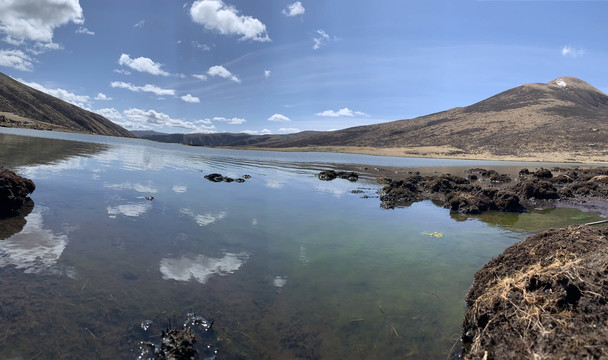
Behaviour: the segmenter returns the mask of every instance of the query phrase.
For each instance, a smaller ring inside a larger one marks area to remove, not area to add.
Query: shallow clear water
[[[487,214],[475,217],[460,216],[426,201],[395,210],[381,210],[378,198],[364,198],[350,191],[360,189],[370,196],[380,187],[367,177],[354,184],[342,179],[323,183],[314,176],[320,170],[355,164],[390,166],[501,166],[497,163],[388,158],[333,154],[291,154],[195,148],[131,140],[47,133],[0,130],[0,135],[0,163],[35,181],[37,188],[32,196],[35,206],[23,230],[0,242],[0,358],[19,359],[137,359],[140,341],[159,342],[160,328],[183,323],[191,312],[214,322],[213,331],[200,331],[199,352],[222,359],[248,358],[253,359],[358,359],[421,358],[444,359],[457,339],[464,310],[464,298],[476,270],[517,240],[552,226],[589,222],[600,217],[568,208],[521,214]],[[202,176],[214,172],[235,177],[252,175],[245,183],[211,183]],[[8,132],[46,137],[19,136]],[[439,231],[444,237],[428,236]]]

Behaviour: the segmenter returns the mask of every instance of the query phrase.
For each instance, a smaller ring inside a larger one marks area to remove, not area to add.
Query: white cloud
[[[268,129],[264,129],[260,131],[254,130],[245,130],[242,131],[240,132],[248,134],[253,135],[267,135],[272,134],[272,131]]]
[[[142,28],[145,24],[145,20],[142,20],[140,21],[135,24],[134,25],[135,28]]]
[[[207,76],[202,74],[196,74],[192,75],[192,76],[200,80],[205,81],[207,80]]]
[[[314,44],[312,49],[317,50],[328,43],[330,41],[330,37],[324,30],[320,29],[316,31],[316,34],[313,34],[313,38]]]
[[[276,113],[268,118],[269,121],[283,122],[287,122],[291,121],[287,116],[280,114]]]
[[[238,125],[242,124],[246,122],[246,120],[242,118],[232,117],[234,118],[216,117],[215,117],[211,120],[221,122],[226,122],[227,124],[234,125]]]
[[[84,26],[80,26],[75,32],[75,33],[80,34],[84,34],[93,36],[94,34],[95,36],[95,32],[91,31],[85,27]]]
[[[192,96],[191,94],[188,94],[184,96],[181,96],[181,99],[186,102],[191,103],[199,103],[200,101],[201,100],[197,97]]]
[[[237,83],[241,83],[241,81],[237,76],[233,74],[221,65],[218,65],[210,67],[207,73],[210,76],[219,76],[223,78],[228,79]]]
[[[337,111],[331,110],[327,110],[322,112],[316,113],[317,116],[330,117],[344,117],[365,116],[369,116],[369,115],[363,112],[358,111],[354,111],[346,107],[341,109]]]
[[[37,90],[44,92],[50,95],[85,109],[88,105],[90,100],[89,96],[83,95],[78,95],[70,92],[66,90],[60,88],[54,89],[50,89],[38,83],[34,82],[28,82],[18,79],[22,83]]]
[[[207,30],[216,30],[223,35],[242,35],[241,40],[251,40],[263,42],[271,41],[266,31],[266,25],[259,20],[250,16],[239,15],[239,11],[232,6],[224,4],[222,0],[197,0],[192,5],[190,12],[193,21],[204,26]]]
[[[102,93],[98,93],[96,97],[94,98],[95,100],[104,101],[112,100],[112,98],[108,97],[104,94]]]
[[[122,114],[114,108],[104,108],[95,111],[96,113],[105,117],[108,119],[113,120],[122,120],[123,118]]]
[[[578,49],[567,45],[561,49],[561,52],[562,56],[566,56],[576,58],[584,55],[586,50],[582,49]]]
[[[303,15],[305,13],[305,9],[300,1],[295,2],[295,3],[288,5],[288,7],[282,11],[284,15],[291,17],[299,15]]]
[[[111,82],[111,87],[116,88],[123,88],[135,92],[150,92],[155,94],[159,96],[168,95],[175,95],[175,90],[171,89],[163,89],[151,84],[147,84],[143,86],[136,86],[129,83],[122,82],[118,82],[114,81],[116,82]]]
[[[271,71],[269,70],[265,70],[264,73],[265,78],[268,79],[270,77]]]
[[[0,66],[13,68],[18,70],[25,71],[33,71],[33,61],[28,55],[23,52],[19,50],[0,50]]]
[[[115,72],[121,74],[127,75],[131,75],[131,72],[127,70],[121,69],[114,69],[116,70],[112,70]]]
[[[52,43],[54,29],[60,26],[71,22],[77,24],[84,24],[83,12],[78,0],[2,0],[0,3],[0,31],[6,35],[4,40],[12,44],[20,44],[26,41],[31,41],[45,43]]]
[[[296,133],[301,131],[300,129],[296,128],[280,128],[278,131],[282,133]]]
[[[180,128],[189,130],[192,132],[200,132],[209,133],[214,132],[215,126],[210,126],[198,125],[198,126],[191,122],[179,119],[175,119],[166,114],[151,110],[146,111],[141,109],[134,108],[123,111],[125,117],[133,122],[130,126],[135,128],[137,124],[141,125],[145,125]]]
[[[132,69],[141,72],[146,72],[154,75],[169,76],[169,73],[161,69],[162,65],[153,61],[149,58],[142,57],[131,59],[129,55],[123,53],[120,57],[118,61],[119,65],[127,66]]]
[[[204,51],[209,51],[211,50],[210,46],[206,44],[202,44],[197,41],[192,41],[192,44],[194,48],[200,49]]]

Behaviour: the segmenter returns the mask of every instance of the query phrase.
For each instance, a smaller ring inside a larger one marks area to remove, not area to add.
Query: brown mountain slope
[[[25,85],[1,73],[0,74],[0,121],[7,125],[23,127],[26,120],[28,124],[38,128],[87,133],[103,135],[126,137],[134,137],[130,132],[100,115],[85,110]]]
[[[319,146],[343,146],[400,148],[413,147],[444,146],[469,154],[483,154],[522,156],[533,153],[545,153],[555,151],[581,152],[590,151],[595,152],[608,150],[608,96],[585,82],[571,77],[562,77],[545,84],[527,84],[511,89],[475,104],[413,119],[352,128],[318,134],[293,141],[282,141],[259,145],[268,147]]]

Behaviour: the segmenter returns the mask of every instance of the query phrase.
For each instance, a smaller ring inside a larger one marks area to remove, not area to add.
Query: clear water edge
[[[179,324],[188,312],[196,312],[216,322],[212,344],[220,359],[243,358],[355,358],[368,359],[407,358],[444,358],[458,336],[464,308],[463,300],[475,271],[505,248],[529,234],[551,227],[596,220],[600,216],[571,209],[558,209],[522,214],[491,213],[475,217],[461,217],[426,201],[396,210],[381,210],[378,199],[363,199],[350,191],[364,187],[371,195],[379,186],[371,182],[350,183],[346,181],[322,182],[314,177],[315,172],[339,163],[319,161],[316,154],[297,154],[297,161],[289,162],[289,155],[234,154],[230,151],[184,148],[138,141],[80,142],[0,134],[1,160],[36,182],[37,188],[32,197],[36,205],[24,231],[0,242],[0,285],[4,290],[0,298],[0,356],[14,359],[41,358],[137,358],[136,343],[152,336],[172,318]],[[209,183],[202,176],[212,171],[234,176],[253,175],[245,184]],[[154,325],[145,333],[139,326],[144,319],[152,319]],[[382,166],[397,166],[408,160],[398,159],[383,162]],[[441,239],[424,234],[435,231],[445,234]],[[346,160],[356,164],[359,157],[355,155]],[[154,195],[154,201],[145,200],[144,195]],[[361,163],[370,165],[367,157],[361,157]],[[464,163],[467,167],[482,166],[476,163]]]

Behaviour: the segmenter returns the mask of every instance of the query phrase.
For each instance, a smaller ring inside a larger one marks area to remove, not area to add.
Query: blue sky
[[[280,134],[308,130],[329,130],[409,118],[471,104],[523,83],[548,82],[562,75],[579,77],[608,93],[608,1],[507,1],[429,0],[425,1],[299,0],[195,0],[0,0],[0,71],[27,84],[102,115],[131,130],[146,129],[164,132],[240,132]]]

